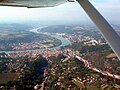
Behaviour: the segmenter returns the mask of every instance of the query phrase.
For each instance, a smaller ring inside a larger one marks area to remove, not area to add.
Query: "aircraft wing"
[[[120,61],[120,37],[114,30],[110,25],[104,18],[97,10],[89,1],[90,0],[77,0],[75,1],[79,1],[78,2],[86,12],[88,15],[97,26],[100,30],[106,40],[106,42],[107,40],[109,44],[118,57]],[[72,2],[75,0],[0,0],[0,6],[11,6],[26,7],[31,8],[50,7],[56,6],[60,4],[64,3],[68,1],[68,2]]]
[[[33,8],[44,7],[51,7],[59,5],[63,3],[67,2],[67,0],[0,0],[0,6],[10,6],[23,7]]]

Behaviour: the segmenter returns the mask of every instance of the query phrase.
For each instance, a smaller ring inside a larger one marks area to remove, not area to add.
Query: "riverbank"
[[[37,49],[24,50],[20,50],[12,51],[13,50],[9,51],[0,51],[0,53],[14,53],[25,52],[29,52],[39,50],[48,50],[57,49],[63,46],[66,46],[72,43],[67,39],[61,37],[55,36],[57,35],[52,35],[49,33],[47,33],[47,35],[48,35],[55,38],[60,40],[61,41],[61,45],[54,47],[47,48]],[[46,28],[48,26],[42,26],[40,27],[31,29],[28,31],[35,33],[41,34],[45,34],[45,33],[38,32],[42,29],[42,28]],[[38,31],[38,30],[39,30],[39,31]]]
[[[42,26],[38,28],[31,29],[30,32],[42,34],[45,34],[55,38],[61,40],[62,44],[60,46],[54,47],[53,46],[53,50],[55,48],[60,48],[62,46],[66,46],[72,43],[68,40],[68,39],[60,37],[56,35],[51,34],[53,35],[49,34],[51,33],[46,33],[40,32],[42,29],[48,27],[46,26]],[[38,32],[38,30],[39,30],[39,31]],[[51,49],[51,48],[50,47],[50,49]]]

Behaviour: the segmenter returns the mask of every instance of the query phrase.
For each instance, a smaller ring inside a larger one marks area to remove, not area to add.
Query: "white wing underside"
[[[51,7],[59,5],[64,3],[68,1],[66,0],[0,0],[0,6],[10,6],[23,7],[33,8],[37,8],[40,7],[38,8],[43,7]]]

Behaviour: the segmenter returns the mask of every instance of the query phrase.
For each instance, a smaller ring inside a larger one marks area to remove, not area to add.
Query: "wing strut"
[[[119,36],[115,31],[110,25],[104,18],[97,10],[88,0],[77,0],[78,2],[82,7],[88,15],[100,30],[102,34],[113,50],[117,56],[120,61],[120,37]]]

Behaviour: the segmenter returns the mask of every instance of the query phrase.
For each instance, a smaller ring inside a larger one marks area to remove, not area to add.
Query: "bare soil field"
[[[7,81],[14,80],[18,77],[19,74],[17,73],[1,73],[0,76],[0,83],[3,83]]]

